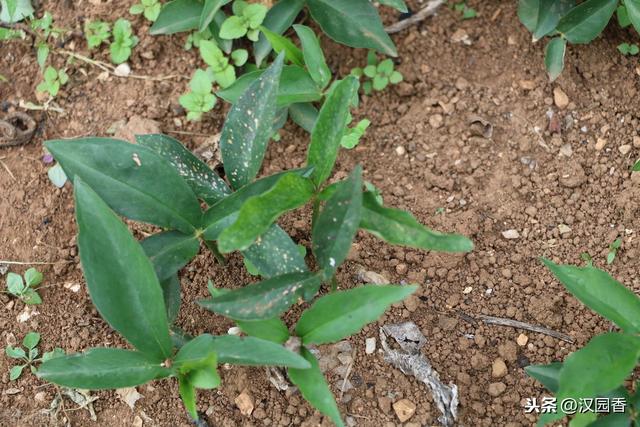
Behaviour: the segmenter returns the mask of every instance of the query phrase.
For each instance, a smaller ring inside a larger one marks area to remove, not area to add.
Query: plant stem
[[[215,242],[205,240],[205,244],[210,250],[221,265],[226,265],[226,260],[224,256],[220,253]]]
[[[335,292],[337,290],[337,286],[338,286],[337,280],[335,275],[333,275],[331,279],[331,292]]]

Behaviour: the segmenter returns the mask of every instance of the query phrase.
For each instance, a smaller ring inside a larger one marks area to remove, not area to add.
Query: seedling
[[[205,63],[209,65],[208,71],[212,81],[225,88],[234,83],[236,79],[236,74],[234,66],[241,66],[245,64],[248,58],[248,52],[243,49],[238,49],[231,53],[231,61],[225,56],[223,52],[213,41],[207,40],[201,40],[199,48],[201,56]]]
[[[138,38],[133,33],[130,22],[126,19],[120,18],[114,24],[112,33],[113,37],[110,47],[111,60],[115,64],[123,63],[128,60],[132,52],[132,48],[138,43]]]
[[[621,44],[617,46],[617,48],[623,55],[628,56],[633,56],[637,55],[640,51],[640,49],[637,44],[621,43]]]
[[[87,42],[88,48],[93,49],[99,47],[103,43],[107,41],[111,35],[109,24],[105,22],[101,21],[91,21],[85,23],[84,29],[85,35]]]
[[[208,27],[201,31],[194,31],[188,36],[184,46],[184,49],[188,51],[192,49],[192,47],[199,47],[202,40],[209,40],[212,38],[212,34]]]
[[[617,238],[610,244],[608,248],[609,250],[607,256],[607,264],[609,265],[613,263],[616,257],[618,251],[621,246],[622,242],[622,238]]]
[[[8,293],[18,298],[26,304],[33,305],[40,304],[43,302],[35,289],[43,281],[43,275],[34,268],[32,267],[27,270],[24,274],[24,279],[18,274],[11,272],[7,274],[6,284]]]
[[[268,10],[266,6],[258,3],[254,3],[250,4],[242,0],[235,0],[233,4],[233,16],[228,17],[221,26],[219,36],[224,39],[239,39],[246,35],[249,40],[257,42],[259,34],[259,28],[266,16]]]
[[[453,9],[461,14],[463,20],[470,19],[477,17],[477,13],[475,9],[471,7],[469,7],[466,3],[466,1],[461,1],[463,2],[452,4],[451,6]]]
[[[141,2],[136,4],[132,5],[128,12],[133,15],[137,15],[142,14],[148,20],[154,22],[159,16],[162,5],[158,0],[141,0]]]
[[[9,380],[12,381],[17,380],[21,375],[25,367],[29,367],[32,373],[36,374],[37,370],[34,364],[41,362],[45,362],[54,358],[64,355],[64,350],[57,348],[49,352],[45,352],[40,359],[38,358],[39,352],[37,346],[40,340],[40,334],[35,332],[30,332],[23,337],[22,347],[15,347],[8,345],[5,349],[5,353],[9,358],[21,360],[22,364],[13,366],[10,370]]]
[[[580,258],[583,262],[584,261],[587,266],[592,266],[593,264],[593,260],[591,255],[587,252],[583,252],[580,254]]]
[[[604,411],[594,412],[588,409],[571,412],[568,416],[575,415],[570,425],[632,425],[640,409],[640,389],[636,386],[635,393],[629,393],[624,384],[637,368],[640,352],[640,298],[605,272],[590,265],[579,267],[555,264],[544,258],[543,262],[568,291],[584,304],[616,325],[621,332],[609,332],[594,337],[582,348],[572,353],[562,362],[553,362],[547,365],[531,365],[526,367],[525,371],[552,392],[559,401],[573,400],[583,402],[603,397],[617,400],[620,411],[608,408]],[[541,426],[561,419],[568,415],[560,407],[557,412],[547,413],[541,416],[536,425]]]
[[[12,24],[24,20],[25,18],[33,16],[34,10],[31,4],[30,0],[0,0],[0,21]]]
[[[422,249],[455,252],[471,251],[473,244],[463,236],[433,232],[419,223],[410,213],[383,206],[379,194],[363,190],[362,167],[356,166],[347,178],[328,185],[358,88],[358,80],[351,76],[334,84],[317,116],[305,167],[257,179],[278,114],[278,90],[283,70],[284,54],[280,54],[272,65],[246,87],[229,112],[219,140],[227,182],[174,139],[163,135],[139,135],[136,145],[122,141],[102,138],[50,141],[45,144],[74,182],[80,258],[91,298],[104,319],[130,342],[136,350],[98,349],[49,361],[38,370],[39,377],[67,387],[91,389],[131,387],[156,378],[177,377],[181,397],[191,418],[198,418],[194,389],[217,387],[221,380],[215,371],[218,363],[285,366],[290,379],[310,403],[340,426],[344,426],[334,398],[308,346],[335,342],[358,332],[364,325],[377,319],[387,308],[417,290],[415,285],[367,285],[339,291],[335,273],[345,260],[359,228],[387,242]],[[180,305],[180,283],[176,275],[199,251],[201,242],[223,263],[225,254],[240,252],[261,281],[232,290],[209,287],[212,297],[198,302],[203,307],[234,320],[247,337],[202,335],[192,339],[173,329],[177,353],[169,333]],[[310,269],[298,245],[276,222],[283,214],[311,203],[311,246],[315,269]],[[160,226],[164,230],[138,243],[116,213]],[[280,317],[300,299],[310,303],[291,333]],[[323,284],[332,289],[328,295],[317,297]]]
[[[43,76],[44,80],[36,86],[36,91],[42,93],[48,93],[51,98],[57,96],[61,86],[65,85],[68,81],[68,76],[63,69],[56,70],[53,66],[48,66],[45,70]]]
[[[373,90],[378,91],[382,91],[390,84],[399,84],[403,79],[402,73],[394,69],[394,64],[392,60],[388,58],[380,62],[379,63],[374,52],[370,51],[367,60],[368,64],[364,69],[360,68],[354,68],[351,72],[351,74],[359,78],[363,76],[369,79],[363,83],[363,90],[365,94],[370,95]]]
[[[199,120],[203,114],[213,109],[216,103],[216,97],[211,93],[212,89],[212,82],[208,74],[203,70],[198,69],[195,72],[189,84],[191,91],[188,93],[181,96],[179,100],[180,104],[187,110],[187,120]]]
[[[341,144],[342,148],[351,149],[355,147],[359,144],[360,140],[366,131],[370,124],[370,120],[366,119],[361,119],[353,128],[349,128],[346,132],[342,139]]]

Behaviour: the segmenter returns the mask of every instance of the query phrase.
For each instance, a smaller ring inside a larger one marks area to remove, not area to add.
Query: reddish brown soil
[[[360,426],[401,425],[389,405],[405,397],[415,403],[418,409],[406,425],[437,425],[438,412],[425,385],[387,365],[380,353],[366,356],[364,342],[385,322],[414,321],[429,340],[423,351],[445,382],[456,382],[460,391],[460,423],[469,426],[532,426],[535,417],[523,414],[522,403],[526,397],[540,397],[544,390],[524,374],[523,365],[561,359],[610,325],[569,296],[536,259],[542,255],[559,262],[579,264],[581,251],[590,253],[596,262],[636,292],[640,291],[637,275],[639,179],[628,172],[640,150],[637,143],[624,155],[618,147],[631,144],[639,126],[637,59],[621,57],[615,46],[633,35],[612,29],[591,45],[569,48],[565,73],[552,85],[543,73],[543,45],[531,45],[529,34],[517,21],[514,3],[471,1],[481,17],[464,22],[447,7],[438,16],[393,36],[400,50],[399,65],[406,83],[364,100],[356,115],[373,123],[360,147],[340,155],[336,176],[342,176],[357,163],[363,164],[365,177],[382,190],[386,204],[408,209],[425,223],[439,230],[462,232],[473,239],[477,248],[467,256],[438,254],[384,245],[368,234],[359,233],[350,256],[338,278],[344,289],[359,284],[355,273],[361,265],[392,280],[420,283],[418,296],[392,308],[382,319],[351,338],[356,358],[350,377],[355,388],[346,392],[340,404],[343,414]],[[219,106],[200,123],[187,123],[176,99],[186,88],[185,78],[156,81],[98,77],[100,70],[79,62],[69,67],[71,79],[56,100],[65,113],[32,113],[39,123],[39,131],[30,145],[0,150],[0,260],[53,262],[39,267],[46,274],[38,314],[22,324],[15,320],[25,306],[1,294],[0,328],[2,345],[32,330],[42,333],[42,351],[59,346],[71,352],[99,345],[126,345],[97,315],[88,297],[78,263],[70,183],[58,191],[49,183],[41,157],[43,140],[88,135],[105,135],[114,122],[136,115],[158,120],[164,132],[177,130],[212,135],[219,132],[226,108]],[[329,425],[296,394],[278,392],[267,380],[263,369],[222,368],[223,387],[199,393],[199,410],[207,412],[210,425]],[[73,425],[130,426],[138,416],[147,425],[189,425],[173,380],[165,380],[138,388],[144,396],[132,410],[112,392],[100,392],[94,405],[99,420],[93,423],[85,410],[69,410],[64,414]],[[204,250],[182,273],[183,309],[177,322],[189,333],[226,333],[232,322],[200,309],[193,301],[207,295],[206,283],[210,278],[219,286],[236,287],[253,280],[243,269],[240,257],[232,257],[228,268],[219,267]],[[51,422],[42,412],[53,399],[57,388],[44,384],[27,372],[15,383],[7,379],[12,360],[0,356],[0,424],[32,426]],[[136,74],[189,76],[198,62],[196,53],[183,51],[184,36],[151,37],[141,17],[132,19],[141,42],[134,52],[132,67]],[[34,53],[27,41],[0,44],[0,73],[10,80],[0,84],[0,99],[9,110],[21,100],[35,101],[34,91],[39,79]],[[80,30],[83,19],[115,19],[129,8],[122,1],[43,4],[61,26]],[[305,132],[290,124],[284,128],[281,142],[271,144],[263,173],[302,165],[307,143]],[[504,327],[469,324],[459,317],[459,312],[506,317],[555,329],[575,337],[574,346],[547,336]],[[331,67],[342,75],[364,63],[365,52],[331,45]],[[300,243],[309,244],[309,231],[296,212],[281,223]],[[256,403],[252,416],[242,416],[233,400],[245,389]],[[469,122],[471,114],[493,123],[493,138],[483,138]],[[608,244],[622,235],[622,247],[613,265],[604,266]],[[569,106],[562,111],[553,104],[553,88],[560,87],[569,95]],[[503,378],[492,378],[491,367],[496,358],[505,361],[509,372]],[[182,135],[181,139],[193,150],[204,143],[206,136]],[[560,133],[550,134],[547,111],[559,118]],[[472,45],[452,41],[452,34],[461,29],[467,32]],[[75,39],[66,48],[89,55],[82,39]],[[507,390],[496,397],[489,394],[490,383],[502,382]],[[500,232],[510,229],[519,230],[520,238],[507,241]],[[528,335],[528,344],[520,347],[515,342],[520,333]],[[292,324],[300,312],[296,308],[285,320]],[[598,138],[608,141],[602,150],[594,149]],[[566,224],[572,231],[561,235],[558,224]],[[83,285],[77,294],[68,288],[71,283]],[[570,145],[571,155],[560,154],[561,146]],[[22,272],[27,266],[11,266],[11,271]],[[337,384],[339,377],[330,373],[330,384]],[[56,64],[62,65],[65,57],[55,56]],[[107,58],[106,49],[94,57]],[[137,232],[152,229],[136,225]]]

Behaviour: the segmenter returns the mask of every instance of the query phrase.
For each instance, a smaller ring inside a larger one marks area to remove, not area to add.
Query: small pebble
[[[376,338],[374,337],[370,337],[372,338],[367,338],[365,341],[365,353],[368,354],[373,354],[376,348]]]
[[[519,232],[517,230],[513,229],[509,229],[502,232],[503,237],[507,239],[518,239],[520,236]]]
[[[569,99],[567,95],[560,87],[556,87],[553,91],[554,98],[554,102],[557,107],[561,109],[565,109],[568,105],[569,103]]]
[[[528,342],[528,336],[524,334],[520,334],[517,338],[516,341],[518,345],[522,347],[526,345]]]

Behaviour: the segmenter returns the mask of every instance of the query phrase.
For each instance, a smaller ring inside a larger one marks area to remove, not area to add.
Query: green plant
[[[533,43],[547,36],[552,37],[545,48],[545,66],[551,81],[555,80],[561,73],[564,67],[564,62],[567,44],[587,44],[594,40],[604,29],[616,11],[618,23],[623,27],[632,24],[636,30],[640,32],[640,3],[636,0],[587,0],[576,4],[576,0],[519,0],[518,15],[521,22],[533,35]],[[628,53],[633,55],[634,50],[630,45]]]
[[[333,342],[348,337],[382,314],[387,307],[415,291],[415,285],[371,285],[337,291],[336,271],[346,258],[358,229],[364,230],[389,243],[423,249],[456,252],[471,251],[473,244],[464,236],[438,233],[423,226],[410,213],[382,206],[379,194],[363,189],[362,168],[357,165],[347,178],[328,185],[348,120],[349,110],[358,89],[358,81],[351,76],[334,84],[316,118],[305,167],[256,179],[277,120],[279,84],[284,70],[284,53],[244,89],[230,110],[219,140],[227,182],[175,140],[165,135],[138,135],[138,144],[103,138],[49,141],[45,144],[74,182],[80,257],[91,298],[105,320],[138,350],[100,349],[49,361],[41,366],[38,375],[52,382],[71,387],[95,389],[133,386],[156,378],[178,377],[180,394],[192,419],[197,417],[194,388],[212,388],[220,382],[215,370],[217,363],[285,366],[304,398],[339,425],[343,425],[333,397],[308,346]],[[204,335],[191,339],[172,326],[180,306],[180,284],[176,274],[198,253],[201,241],[222,264],[225,254],[238,251],[261,277],[261,281],[233,290],[208,287],[212,297],[198,302],[201,306],[232,319],[248,337]],[[311,271],[299,246],[276,224],[279,217],[308,203],[312,204],[311,249],[317,268]],[[134,220],[152,223],[165,230],[137,243],[116,213]],[[290,332],[280,317],[299,299],[311,303]],[[329,294],[317,297],[323,283],[331,286]],[[201,202],[208,206],[202,213]]]
[[[617,238],[609,245],[608,250],[609,250],[607,256],[607,264],[609,265],[613,263],[616,257],[618,251],[621,246],[622,242],[622,238]]]
[[[622,399],[624,409],[623,413],[611,413],[600,416],[592,408],[576,413],[570,425],[591,426],[629,426],[633,421],[637,425],[640,420],[640,390],[637,383],[635,393],[631,394],[624,386],[625,381],[638,365],[640,354],[640,298],[605,272],[591,266],[579,267],[555,264],[547,259],[542,259],[544,263],[564,286],[572,294],[588,307],[612,322],[620,328],[621,332],[610,332],[594,337],[581,349],[571,354],[562,362],[556,362],[546,365],[531,365],[525,368],[526,372],[541,383],[556,396],[557,400],[570,399],[580,402],[590,399],[605,397]],[[567,415],[558,404],[558,413],[546,413],[539,418],[538,425],[543,425],[563,418]]]
[[[242,66],[248,60],[248,54],[246,50],[242,49],[238,49],[232,52],[229,59],[215,43],[209,40],[201,40],[199,48],[201,57],[208,66],[209,64],[208,72],[210,73],[212,82],[217,83],[220,87],[224,88],[228,87],[234,83],[236,79],[235,66]]]
[[[30,0],[0,0],[0,22],[15,23],[24,20],[25,18],[33,16],[34,10],[31,4]]]
[[[359,78],[364,76],[366,79],[362,86],[365,94],[370,95],[373,90],[378,91],[382,91],[390,84],[398,84],[403,80],[403,76],[399,71],[395,70],[393,60],[389,58],[379,62],[374,52],[370,50],[367,60],[368,65],[364,69],[357,67],[351,70],[351,74]]]
[[[633,171],[635,172],[640,171],[640,160],[636,161],[636,162],[632,168],[632,172]]]
[[[89,21],[85,23],[84,29],[85,35],[87,42],[88,47],[92,49],[96,48],[108,40],[111,35],[110,27],[107,22],[99,21]]]
[[[42,93],[47,93],[53,98],[57,95],[61,86],[65,85],[68,81],[68,76],[63,68],[58,70],[51,66],[47,66],[43,74],[43,81],[36,86],[36,91]]]
[[[362,137],[371,123],[369,119],[361,119],[353,128],[349,128],[345,133],[341,141],[341,146],[347,149],[351,149],[358,145]]]
[[[141,0],[140,3],[135,4],[130,7],[129,12],[133,15],[137,15],[142,14],[148,20],[154,22],[159,16],[162,5],[158,0]]]
[[[34,305],[43,303],[40,296],[35,289],[43,281],[43,275],[34,268],[32,267],[27,270],[24,274],[24,279],[18,274],[11,272],[7,274],[6,284],[8,293],[18,298],[26,304]]]
[[[213,109],[216,103],[216,97],[211,93],[212,89],[212,83],[210,78],[206,71],[198,69],[195,72],[189,84],[190,88],[190,92],[181,96],[179,100],[180,104],[187,110],[187,120],[199,120],[203,114]]]
[[[119,64],[128,60],[132,52],[132,48],[138,43],[138,38],[133,33],[130,22],[120,17],[114,24],[112,32],[113,38],[110,47],[111,61],[115,64]]]
[[[640,51],[640,49],[637,44],[622,43],[616,47],[618,48],[618,49],[623,55],[628,56],[630,55],[633,56],[637,55]]]
[[[463,19],[471,19],[477,17],[477,13],[475,9],[471,7],[470,7],[466,4],[466,0],[458,3],[452,3],[451,5],[452,9],[460,13],[461,13],[462,20]]]
[[[242,38],[246,35],[249,40],[256,42],[258,41],[259,29],[265,18],[268,10],[266,6],[258,3],[250,4],[243,0],[235,0],[233,3],[233,15],[227,18],[221,26],[219,36],[224,39],[230,39],[230,40]]]
[[[64,355],[64,350],[57,348],[49,352],[45,352],[40,359],[38,358],[39,352],[37,346],[40,341],[40,334],[34,332],[30,332],[23,337],[22,345],[24,348],[8,345],[5,349],[5,354],[12,359],[17,359],[25,362],[20,365],[16,365],[11,368],[9,377],[10,381],[14,381],[20,377],[25,367],[29,367],[32,373],[36,373],[37,372],[35,364],[41,362],[45,362],[54,358]]]

